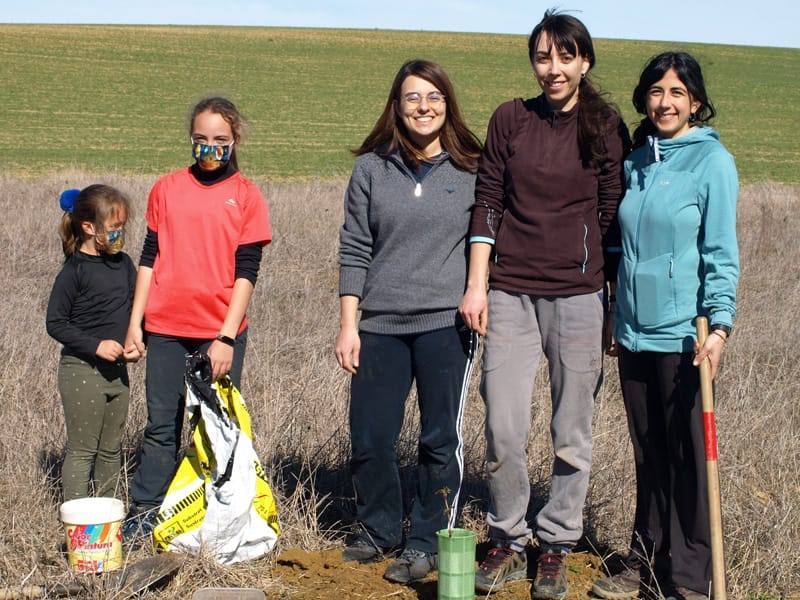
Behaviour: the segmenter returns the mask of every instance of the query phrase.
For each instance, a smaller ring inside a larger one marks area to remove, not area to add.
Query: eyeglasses
[[[405,102],[411,105],[419,105],[421,102],[423,97],[426,99],[428,104],[437,105],[443,102],[445,98],[445,95],[437,91],[432,91],[423,96],[423,95],[418,92],[410,92],[403,95],[402,97]]]

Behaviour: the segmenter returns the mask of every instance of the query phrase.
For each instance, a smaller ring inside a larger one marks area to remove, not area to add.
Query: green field
[[[527,59],[525,36],[355,30],[183,27],[0,25],[0,144],[5,148],[3,172],[31,176],[77,167],[91,172],[160,173],[187,163],[189,156],[185,119],[191,102],[210,91],[231,95],[249,119],[252,130],[240,160],[246,173],[278,179],[340,176],[349,173],[353,160],[347,149],[359,144],[380,112],[393,75],[403,60],[420,56],[441,62],[454,79],[468,122],[482,139],[490,112],[505,99],[538,93]],[[619,105],[629,125],[636,119],[629,98],[645,59],[659,51],[678,48],[694,53],[704,66],[709,92],[720,113],[716,122],[724,142],[735,155],[743,182],[768,181],[800,183],[800,148],[793,128],[800,119],[800,91],[792,74],[800,73],[800,50],[656,42],[596,40],[598,59],[595,78]]]

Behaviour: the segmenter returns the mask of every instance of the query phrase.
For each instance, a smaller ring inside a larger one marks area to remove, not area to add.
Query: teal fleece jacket
[[[632,351],[688,352],[693,350],[696,315],[708,316],[710,323],[732,326],[736,310],[735,302],[739,271],[738,248],[736,234],[736,206],[738,194],[738,178],[733,158],[720,142],[718,133],[709,127],[697,126],[678,138],[663,140],[649,137],[649,143],[634,150],[624,164],[627,190],[618,213],[622,237],[622,258],[618,272],[615,335],[618,342]]]

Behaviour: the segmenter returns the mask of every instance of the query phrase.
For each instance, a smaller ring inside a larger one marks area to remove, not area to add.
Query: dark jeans
[[[710,560],[710,536],[707,497],[702,408],[699,386],[699,370],[692,365],[693,354],[686,353],[632,352],[621,346],[619,358],[620,378],[636,465],[637,497],[632,549],[641,553],[643,543],[648,556],[656,556],[656,571],[669,573],[673,584],[707,594],[711,577]]]
[[[405,402],[415,379],[422,425],[418,449],[418,482],[410,517],[411,527],[405,547],[436,553],[435,531],[448,526],[448,516],[441,490],[446,490],[447,504],[451,508],[449,525],[454,526],[463,470],[463,445],[461,427],[475,348],[477,341],[471,332],[453,327],[412,335],[395,336],[361,333],[360,365],[351,385],[350,420],[352,452],[351,468],[356,497],[357,517],[363,529],[363,535],[378,547],[386,549],[399,545],[402,540],[403,506],[396,445],[403,423]]]
[[[177,467],[185,405],[185,370],[186,356],[198,350],[206,351],[213,340],[200,340],[149,334],[147,340],[146,373],[146,395],[148,418],[143,438],[138,467],[131,484],[131,496],[138,510],[148,509],[160,505]],[[247,332],[243,331],[236,339],[230,376],[235,385],[239,388],[245,352]]]

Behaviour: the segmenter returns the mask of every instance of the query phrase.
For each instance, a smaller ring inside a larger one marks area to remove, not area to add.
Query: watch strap
[[[220,333],[220,334],[217,335],[215,339],[231,347],[234,347],[235,343],[235,339]]]

